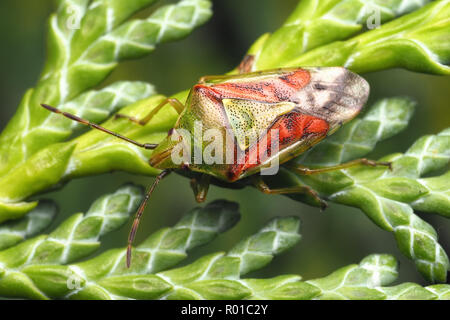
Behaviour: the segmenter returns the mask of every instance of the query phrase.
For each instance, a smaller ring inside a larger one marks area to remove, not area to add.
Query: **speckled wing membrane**
[[[292,97],[292,101],[297,104],[297,109],[303,113],[323,119],[329,123],[330,129],[329,134],[332,133],[343,124],[354,118],[360,111],[368,99],[370,88],[367,82],[361,77],[341,67],[319,67],[315,68],[304,68],[310,72],[310,81]]]

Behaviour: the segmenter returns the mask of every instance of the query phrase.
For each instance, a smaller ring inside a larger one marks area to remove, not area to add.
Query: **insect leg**
[[[191,179],[191,188],[193,189],[196,200],[199,203],[204,202],[206,198],[210,184],[210,176],[206,174],[203,174],[199,179],[195,178]]]
[[[224,81],[224,80],[233,79],[237,77],[237,74],[233,73],[234,74],[220,75],[210,75],[202,76],[198,81],[199,84],[205,84],[205,83],[217,80]],[[256,75],[261,74],[262,71],[255,71],[257,72],[252,72],[246,74],[252,75]],[[239,68],[239,66],[237,70],[238,72],[239,75],[241,73]],[[273,70],[269,70],[272,71],[279,71],[279,69],[275,69]]]
[[[236,75],[234,74],[232,75],[212,75],[202,76],[198,81],[199,84],[204,84],[204,83],[216,80],[225,80],[230,78],[234,78]]]
[[[237,69],[238,69],[239,74],[242,74],[251,72],[254,64],[255,59],[255,55],[252,55],[246,54],[243,59],[239,65]]]
[[[255,187],[262,192],[266,194],[288,194],[297,193],[309,195],[315,199],[317,203],[321,208],[321,210],[325,210],[328,206],[326,202],[320,198],[317,192],[308,186],[295,186],[283,188],[271,189],[263,180],[260,176],[253,176],[252,181]]]
[[[370,166],[374,167],[379,166],[385,166],[392,170],[392,162],[378,162],[364,158],[361,158],[334,166],[327,167],[314,169],[308,168],[304,166],[298,165],[288,165],[289,168],[300,174],[307,175],[317,174],[327,172],[354,167],[361,166]]]
[[[127,250],[126,259],[126,264],[129,269],[131,264],[131,260],[132,246],[140,221],[147,203],[151,195],[158,184],[162,179],[168,175],[172,171],[164,170],[158,175],[153,183],[147,192],[144,199],[141,203],[135,216],[132,227],[129,234]]]
[[[237,68],[238,75],[239,74],[243,74],[250,73],[252,70],[253,65],[255,57],[254,55],[246,55],[241,62]],[[201,77],[198,82],[199,84],[203,84],[210,81],[219,80],[228,80],[226,79],[237,77],[235,76],[237,75],[234,74],[230,75],[209,75]]]
[[[84,125],[90,126],[90,127],[104,132],[126,141],[140,147],[147,149],[154,149],[159,145],[148,143],[140,143],[131,139],[109,130],[101,126],[84,119],[77,116],[60,110],[51,106],[45,104],[41,104],[41,106],[50,111],[55,113],[60,114],[70,119],[78,122]]]
[[[144,118],[140,120],[130,116],[122,114],[117,114],[116,113],[115,118],[124,118],[128,119],[133,122],[143,126],[147,124],[165,105],[170,104],[177,112],[179,114],[183,111],[184,107],[183,103],[181,103],[178,99],[172,98],[168,98],[164,100],[157,106],[146,116]]]

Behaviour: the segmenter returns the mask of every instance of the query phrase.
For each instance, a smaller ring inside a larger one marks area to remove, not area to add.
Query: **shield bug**
[[[158,144],[137,142],[86,120],[44,104],[42,107],[141,147],[154,150],[148,162],[152,167],[162,170],[149,189],[136,214],[128,240],[127,266],[130,266],[132,244],[143,212],[149,198],[159,181],[173,171],[191,178],[191,186],[198,202],[204,201],[210,184],[234,188],[253,185],[263,192],[270,194],[303,193],[308,194],[324,209],[326,204],[313,189],[307,186],[299,186],[271,190],[260,175],[275,159],[277,164],[282,164],[304,152],[334,132],[341,126],[355,117],[361,110],[369,95],[369,85],[362,77],[342,67],[316,67],[290,68],[253,72],[247,72],[252,63],[252,56],[247,56],[238,68],[241,73],[236,75],[203,77],[191,90],[185,104],[175,99],[168,98],[158,105],[145,118],[139,119],[119,114],[116,118],[126,118],[140,125],[146,125],[163,106],[170,104],[179,114],[177,121],[164,140]],[[298,165],[292,169],[301,174],[314,174],[361,165],[382,165],[390,167],[390,163],[360,159],[331,167],[311,169]],[[208,150],[209,159],[202,158]]]

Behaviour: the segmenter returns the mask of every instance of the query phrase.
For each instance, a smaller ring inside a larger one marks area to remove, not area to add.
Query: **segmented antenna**
[[[129,234],[126,258],[126,263],[128,269],[131,264],[131,260],[132,246],[140,221],[147,203],[151,195],[159,182],[171,172],[170,170],[164,170],[158,175],[153,183],[147,192],[144,199],[141,204],[135,216],[132,227]]]
[[[91,127],[91,128],[99,130],[111,135],[145,149],[154,149],[159,145],[155,144],[145,143],[143,144],[121,135],[115,132],[109,130],[101,126],[79,117],[73,114],[65,112],[51,106],[45,104],[41,104],[41,106],[50,111],[55,113],[60,114],[72,120]]]

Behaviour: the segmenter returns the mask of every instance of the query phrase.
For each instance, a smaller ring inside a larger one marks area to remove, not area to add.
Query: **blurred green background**
[[[271,276],[288,273],[298,273],[306,279],[323,276],[342,266],[358,262],[365,256],[372,253],[391,253],[400,260],[400,281],[411,281],[425,283],[416,271],[412,262],[403,257],[396,245],[393,235],[378,228],[360,210],[333,204],[324,212],[281,196],[264,195],[252,188],[235,191],[212,187],[208,196],[208,201],[220,198],[238,202],[241,208],[242,218],[238,225],[206,247],[195,250],[187,262],[205,253],[230,248],[236,241],[257,230],[271,217],[295,215],[302,219],[302,242],[273,261],[268,267],[249,276]],[[200,76],[210,74],[222,74],[236,66],[254,40],[263,33],[275,31],[297,4],[298,0],[227,0],[214,2],[214,16],[207,24],[182,41],[159,46],[155,53],[143,59],[122,63],[107,81],[109,83],[118,80],[143,80],[154,84],[160,93],[171,94],[192,86]],[[0,85],[1,106],[0,111],[0,129],[4,128],[27,88],[34,86],[45,58],[45,43],[47,18],[54,8],[52,1],[9,0],[0,2],[0,68],[1,72]],[[371,84],[370,104],[380,98],[401,95],[410,96],[418,102],[416,112],[408,129],[378,146],[375,152],[369,156],[373,158],[389,153],[403,151],[421,135],[437,133],[448,126],[450,122],[449,96],[450,92],[450,77],[441,77],[421,74],[397,69],[363,75]],[[161,227],[174,224],[183,213],[196,205],[187,179],[173,174],[159,186],[149,205],[137,236],[137,242],[141,241],[151,232]],[[113,191],[127,181],[149,186],[153,178],[135,176],[123,173],[114,173],[71,181],[63,189],[43,196],[53,199],[59,204],[61,211],[51,228],[73,213],[86,210],[93,200],[104,193]],[[445,251],[450,254],[450,221],[439,216],[418,213],[436,228]],[[127,225],[104,238],[102,250],[118,246],[124,246],[131,222]],[[146,17],[149,11],[138,14]]]

